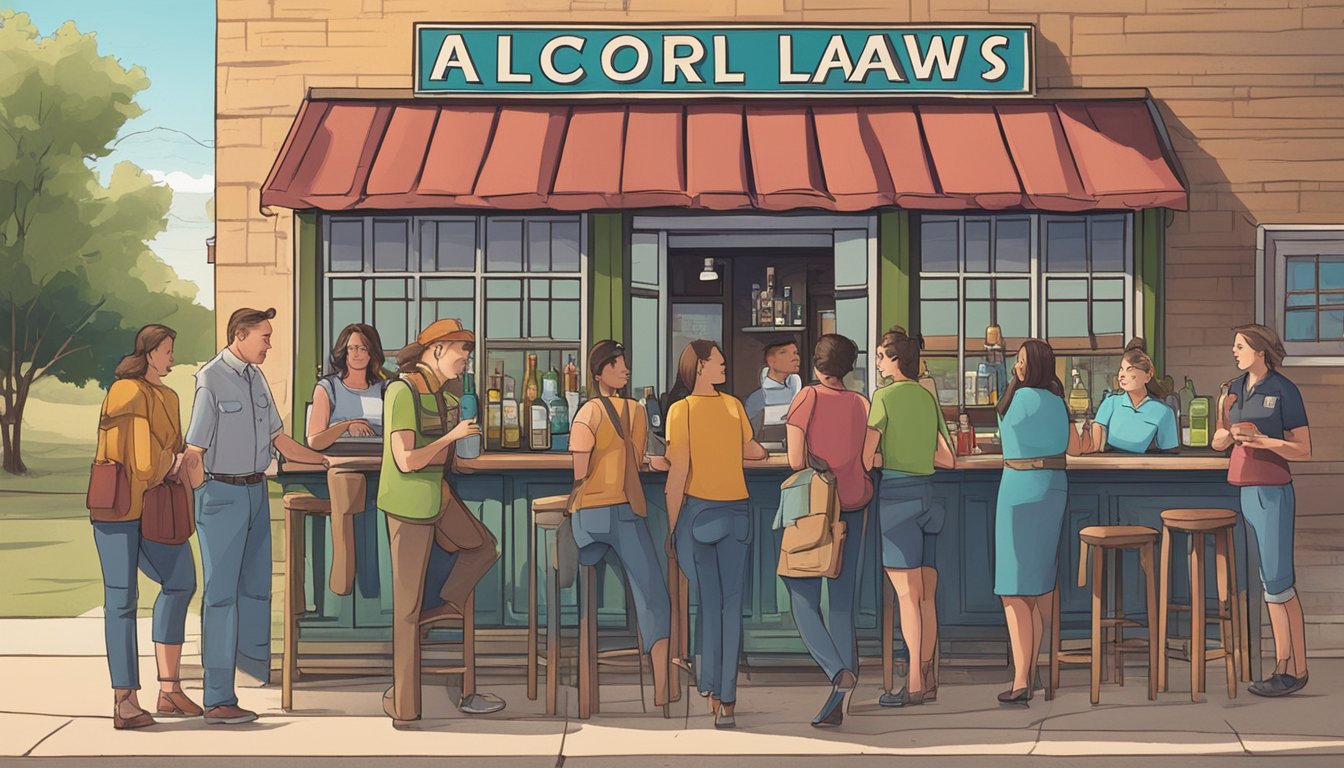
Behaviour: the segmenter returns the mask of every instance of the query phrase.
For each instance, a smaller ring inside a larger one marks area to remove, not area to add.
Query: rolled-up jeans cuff
[[[1288,588],[1275,594],[1271,594],[1267,589],[1264,593],[1264,599],[1267,603],[1276,604],[1282,604],[1290,601],[1297,596],[1294,586],[1289,586]]]

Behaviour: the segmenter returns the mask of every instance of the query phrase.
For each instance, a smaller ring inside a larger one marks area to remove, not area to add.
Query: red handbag
[[[185,543],[195,530],[192,518],[190,495],[184,484],[173,477],[158,485],[145,491],[143,498],[143,509],[141,519],[141,534],[144,539],[161,544],[177,545]]]

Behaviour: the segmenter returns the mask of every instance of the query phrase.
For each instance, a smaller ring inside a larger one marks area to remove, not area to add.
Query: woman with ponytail
[[[1089,440],[1083,447],[1084,453],[1108,449],[1131,453],[1143,453],[1153,449],[1164,451],[1175,449],[1179,443],[1179,431],[1174,414],[1163,400],[1169,393],[1155,375],[1155,366],[1145,350],[1143,338],[1136,338],[1127,345],[1118,372],[1118,382],[1121,391],[1106,397],[1098,407],[1095,419],[1088,429]]]

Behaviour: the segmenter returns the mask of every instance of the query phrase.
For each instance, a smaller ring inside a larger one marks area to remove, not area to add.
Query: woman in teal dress
[[[1062,385],[1055,372],[1055,356],[1051,347],[1040,339],[1027,339],[1019,349],[1011,380],[998,408],[1004,467],[996,508],[995,563],[995,593],[1001,597],[1006,613],[1014,665],[1014,679],[1011,688],[998,696],[1000,703],[1026,706],[1031,696],[1033,671],[1045,627],[1053,618],[1053,598],[1057,583],[1057,556],[1067,503],[1066,452],[1078,452],[1079,436],[1070,426]]]

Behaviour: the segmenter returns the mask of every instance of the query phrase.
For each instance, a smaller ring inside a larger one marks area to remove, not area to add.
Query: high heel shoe
[[[848,692],[835,687],[822,708],[811,722],[812,727],[824,728],[840,726],[843,722],[844,709],[843,705]]]
[[[715,729],[732,729],[736,728],[736,723],[734,714],[728,712],[726,708],[720,705],[716,713],[714,725]]]
[[[1031,695],[1030,687],[1020,689],[1010,689],[999,694],[997,698],[1000,704],[1014,706],[1029,706]]]

